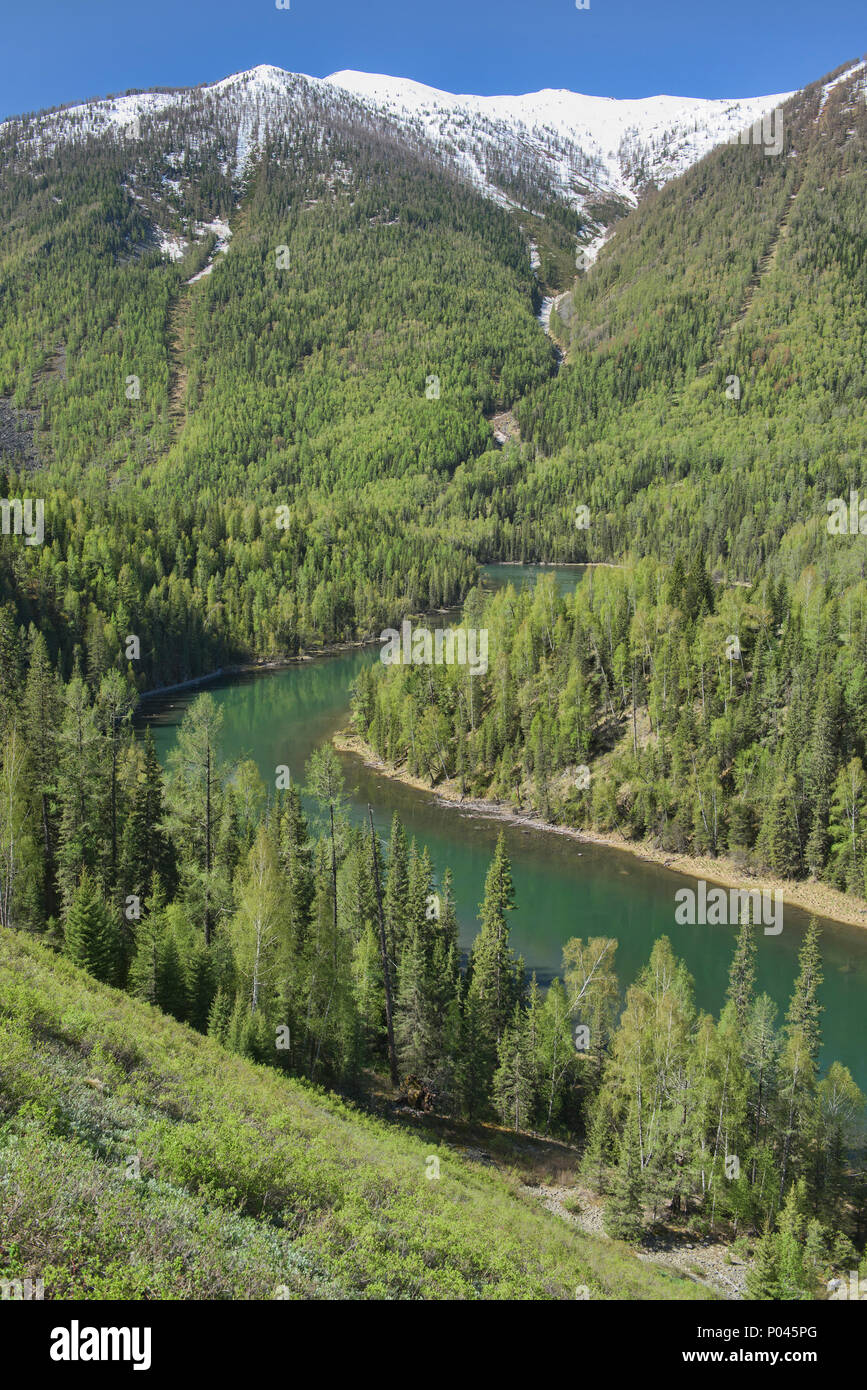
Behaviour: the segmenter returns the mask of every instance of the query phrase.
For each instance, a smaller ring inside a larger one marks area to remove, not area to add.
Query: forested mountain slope
[[[568,354],[561,372],[514,407],[525,442],[458,468],[449,493],[455,525],[484,558],[632,560],[621,570],[594,576],[570,602],[542,583],[534,599],[472,596],[467,621],[490,629],[494,660],[469,693],[460,674],[397,668],[360,688],[356,719],[366,738],[390,760],[535,809],[548,819],[649,840],[668,851],[732,855],[742,870],[818,879],[863,898],[867,889],[867,752],[864,553],[856,501],[865,484],[863,448],[867,430],[867,255],[864,66],[856,64],[798,94],[783,110],[783,149],[775,156],[752,144],[718,150],[631,214],[552,318]],[[828,512],[842,498],[845,525]]]
[[[784,108],[779,154],[754,144],[720,148],[632,212],[551,318],[568,356],[561,371],[514,406],[524,442],[459,467],[449,490],[450,517],[482,558],[604,560],[642,557],[640,563],[596,580],[569,603],[543,585],[534,600],[472,599],[467,621],[489,626],[495,659],[469,696],[458,673],[395,669],[359,697],[358,725],[381,754],[473,790],[531,805],[546,818],[650,840],[668,850],[732,855],[749,870],[820,879],[863,898],[867,882],[864,561],[857,509],[867,433],[867,180],[864,64],[850,64],[795,96]],[[829,525],[829,504],[856,496],[855,528]]]
[[[554,353],[534,318],[535,285],[526,238],[509,214],[348,98],[310,88],[300,78],[284,128],[236,172],[234,151],[254,134],[239,127],[232,108],[192,102],[119,133],[114,127],[41,146],[10,122],[0,130],[3,237],[0,241],[0,392],[24,428],[19,449],[7,448],[13,467],[37,453],[43,465],[49,543],[38,557],[6,550],[3,586],[23,619],[43,612],[43,628],[68,665],[75,647],[104,640],[86,631],[96,614],[146,635],[143,671],[149,679],[176,677],[245,653],[287,652],[304,642],[368,632],[401,608],[455,601],[474,575],[473,560],[423,519],[459,461],[482,452],[492,437],[485,418],[554,371]],[[3,491],[32,493],[36,480],[28,476]],[[103,577],[97,594],[90,556]],[[159,242],[180,257],[167,262]]]
[[[650,196],[622,224],[598,260],[559,304],[551,323],[567,350],[567,364],[557,378],[531,391],[516,407],[531,466],[511,475],[509,489],[500,493],[490,473],[458,478],[462,512],[482,512],[480,493],[489,493],[491,515],[482,527],[493,555],[603,559],[629,550],[672,558],[680,546],[702,546],[712,565],[734,579],[752,578],[790,531],[798,559],[825,557],[827,501],[860,485],[865,424],[865,330],[867,326],[867,257],[864,68],[859,64],[832,84],[816,82],[783,109],[783,148],[777,156],[754,144],[720,148],[659,193]],[[575,507],[584,503],[591,513],[587,529],[575,529]],[[837,543],[828,562],[848,569],[843,546]]]

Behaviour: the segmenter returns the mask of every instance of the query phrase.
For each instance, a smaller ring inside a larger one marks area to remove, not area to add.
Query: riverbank
[[[570,569],[583,570],[595,568],[625,568],[623,564],[612,562],[598,562],[588,561],[574,562],[552,561],[525,561],[503,560],[505,561],[487,562],[490,566],[498,568],[537,569],[566,570]]]
[[[311,651],[305,651],[293,656],[263,659],[216,669],[203,675],[180,683],[151,689],[138,693],[139,704],[149,700],[200,688],[220,679],[231,679],[248,674],[275,672],[364,649],[377,646],[381,639],[373,635],[359,639],[338,643],[332,643]],[[455,615],[460,615],[463,608],[456,606],[431,610],[418,614],[404,615],[413,621],[420,621],[426,618]]]
[[[201,688],[221,679],[230,679],[249,674],[274,672],[377,645],[380,639],[375,633],[360,639],[330,644],[292,656],[263,659],[218,668],[203,675],[170,685],[150,689],[138,693],[138,703],[142,705],[148,701]],[[459,619],[463,609],[463,603],[402,615],[413,622],[421,622],[428,618],[454,617]],[[600,567],[623,568],[611,562],[583,562],[567,563],[538,561],[538,568],[557,570],[569,569],[582,570]],[[518,561],[495,562],[519,570],[535,567]],[[479,580],[484,586],[485,566],[479,566]]]
[[[630,841],[617,832],[605,833],[552,824],[532,814],[519,812],[504,803],[463,796],[455,782],[448,781],[433,787],[427,781],[387,765],[362,739],[343,730],[332,737],[336,750],[358,757],[368,767],[385,777],[424,792],[446,805],[472,815],[503,821],[520,827],[535,829],[602,846],[654,863],[678,873],[731,888],[780,891],[784,902],[814,915],[852,926],[867,928],[867,905],[825,884],[815,881],[797,881],[756,874],[729,858],[681,854],[663,851],[644,841]]]
[[[139,704],[152,699],[200,688],[220,679],[231,679],[247,674],[274,672],[309,663],[325,657],[334,656],[375,644],[376,639],[367,638],[362,640],[329,645],[312,652],[306,652],[293,656],[257,661],[221,668],[177,684],[149,689],[138,694]]]

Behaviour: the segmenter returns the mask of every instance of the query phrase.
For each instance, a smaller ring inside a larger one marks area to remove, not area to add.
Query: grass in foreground
[[[711,1297],[708,1291],[636,1259],[627,1248],[576,1233],[517,1191],[517,1184],[353,1109],[338,1099],[239,1058],[153,1009],[99,983],[31,939],[4,931],[0,949],[0,1278],[44,1278],[45,1298],[134,1299],[395,1298],[573,1299],[582,1284],[593,1298],[659,1299]],[[439,1158],[439,1180],[427,1178],[432,1154]]]

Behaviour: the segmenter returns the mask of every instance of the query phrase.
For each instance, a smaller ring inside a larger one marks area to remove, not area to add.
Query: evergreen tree
[[[154,1005],[158,1004],[158,985],[162,940],[166,929],[164,910],[165,906],[165,896],[162,883],[158,874],[154,873],[151,878],[149,895],[144,904],[144,913],[135,926],[135,949],[128,973],[127,988],[134,995]]]
[[[61,724],[61,699],[60,686],[55,672],[52,668],[44,635],[31,629],[29,663],[22,703],[22,731],[26,731],[29,753],[28,759],[43,851],[42,889],[45,912],[49,915],[57,911],[58,901],[55,860],[57,831],[53,809],[53,799],[57,788],[59,758],[58,735]],[[17,665],[7,655],[13,680],[16,676]]]
[[[480,909],[481,928],[473,944],[470,960],[467,1005],[472,1014],[479,1053],[479,1067],[488,1095],[497,1061],[497,1051],[503,1034],[511,1019],[519,990],[518,964],[510,948],[507,913],[514,909],[514,893],[510,862],[502,831],[498,837],[494,856],[486,877],[484,900]]]
[[[393,812],[390,840],[387,856],[387,870],[385,882],[384,907],[386,930],[392,973],[395,978],[406,933],[409,928],[409,856],[406,836],[398,814]]]
[[[221,985],[215,995],[209,1012],[207,1030],[208,1035],[221,1043],[226,1043],[234,1010],[232,998]]]
[[[529,1128],[536,1103],[536,1078],[528,1029],[528,1017],[520,1007],[516,1007],[512,1022],[503,1032],[498,1047],[498,1066],[493,1079],[492,1098],[503,1123],[517,1130]]]
[[[788,1030],[801,1029],[814,1064],[818,1064],[818,1059],[821,1048],[821,1025],[820,1016],[824,1008],[818,1001],[818,993],[823,981],[823,976],[819,926],[815,918],[811,918],[799,952],[799,972],[787,1015]]]
[[[120,876],[125,896],[131,894],[142,895],[156,872],[169,890],[173,889],[176,879],[174,857],[163,827],[164,808],[162,771],[157,756],[151,729],[149,725],[139,746],[133,748],[129,773],[128,810],[123,832]]]
[[[170,1014],[181,1022],[188,1018],[189,1002],[187,982],[180,950],[173,931],[169,928],[163,932],[157,951],[155,1002],[165,1012]]]
[[[97,884],[88,871],[83,869],[66,914],[64,932],[66,953],[75,964],[87,970],[97,979],[105,983],[113,983],[117,969],[119,941],[118,929],[103,900]]]
[[[747,1297],[755,1301],[772,1301],[780,1298],[780,1264],[778,1236],[767,1225],[758,1243],[753,1264],[747,1271],[746,1282]]]
[[[395,1018],[395,1036],[401,1068],[404,1075],[413,1075],[424,1081],[429,1080],[436,1065],[433,1011],[433,982],[430,971],[430,961],[424,929],[416,922],[412,927],[401,957]]]
[[[734,1005],[738,1027],[745,1028],[753,1003],[754,997],[756,946],[754,929],[747,911],[747,920],[741,923],[735,953],[730,971],[727,999]]]
[[[637,1113],[633,1106],[630,1112],[620,1144],[620,1155],[611,1194],[605,1206],[603,1220],[606,1233],[613,1238],[633,1242],[639,1239],[643,1228],[643,1215],[642,1202],[644,1185],[639,1152],[637,1129]]]
[[[166,824],[181,849],[189,899],[200,913],[206,944],[211,942],[217,896],[215,878],[217,867],[215,850],[226,772],[220,761],[220,738],[223,720],[222,711],[208,692],[196,697],[186,712],[179,728],[176,743],[169,757],[169,774],[166,787],[167,817]]]

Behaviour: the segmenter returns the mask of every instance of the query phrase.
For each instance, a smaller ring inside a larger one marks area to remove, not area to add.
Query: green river
[[[723,926],[680,926],[674,920],[676,890],[696,881],[618,850],[577,841],[558,834],[506,824],[441,804],[434,794],[404,786],[365,767],[358,757],[342,755],[353,818],[361,818],[370,802],[378,830],[385,836],[395,809],[411,834],[428,846],[438,875],[448,866],[452,870],[463,944],[467,947],[475,934],[485,875],[499,829],[504,828],[513,866],[517,906],[512,918],[512,945],[544,984],[560,970],[563,943],[572,936],[613,935],[618,939],[617,970],[622,987],[632,982],[658,936],[666,933],[694,976],[698,1006],[717,1014],[726,988],[736,929]],[[378,644],[271,671],[215,680],[206,687],[224,711],[224,758],[254,758],[267,785],[273,786],[276,766],[286,764],[300,781],[312,749],[348,723],[349,686],[362,665],[379,659]],[[824,1064],[836,1059],[848,1065],[862,1089],[867,1090],[864,1012],[867,1008],[867,930],[824,921]],[[771,994],[783,1017],[797,968],[797,953],[808,916],[787,904],[780,936],[758,935],[757,988]],[[144,707],[163,763],[184,710],[199,690],[157,697]],[[533,583],[537,573],[556,572],[561,591],[569,592],[582,580],[580,567],[486,566],[483,572],[486,586]]]

